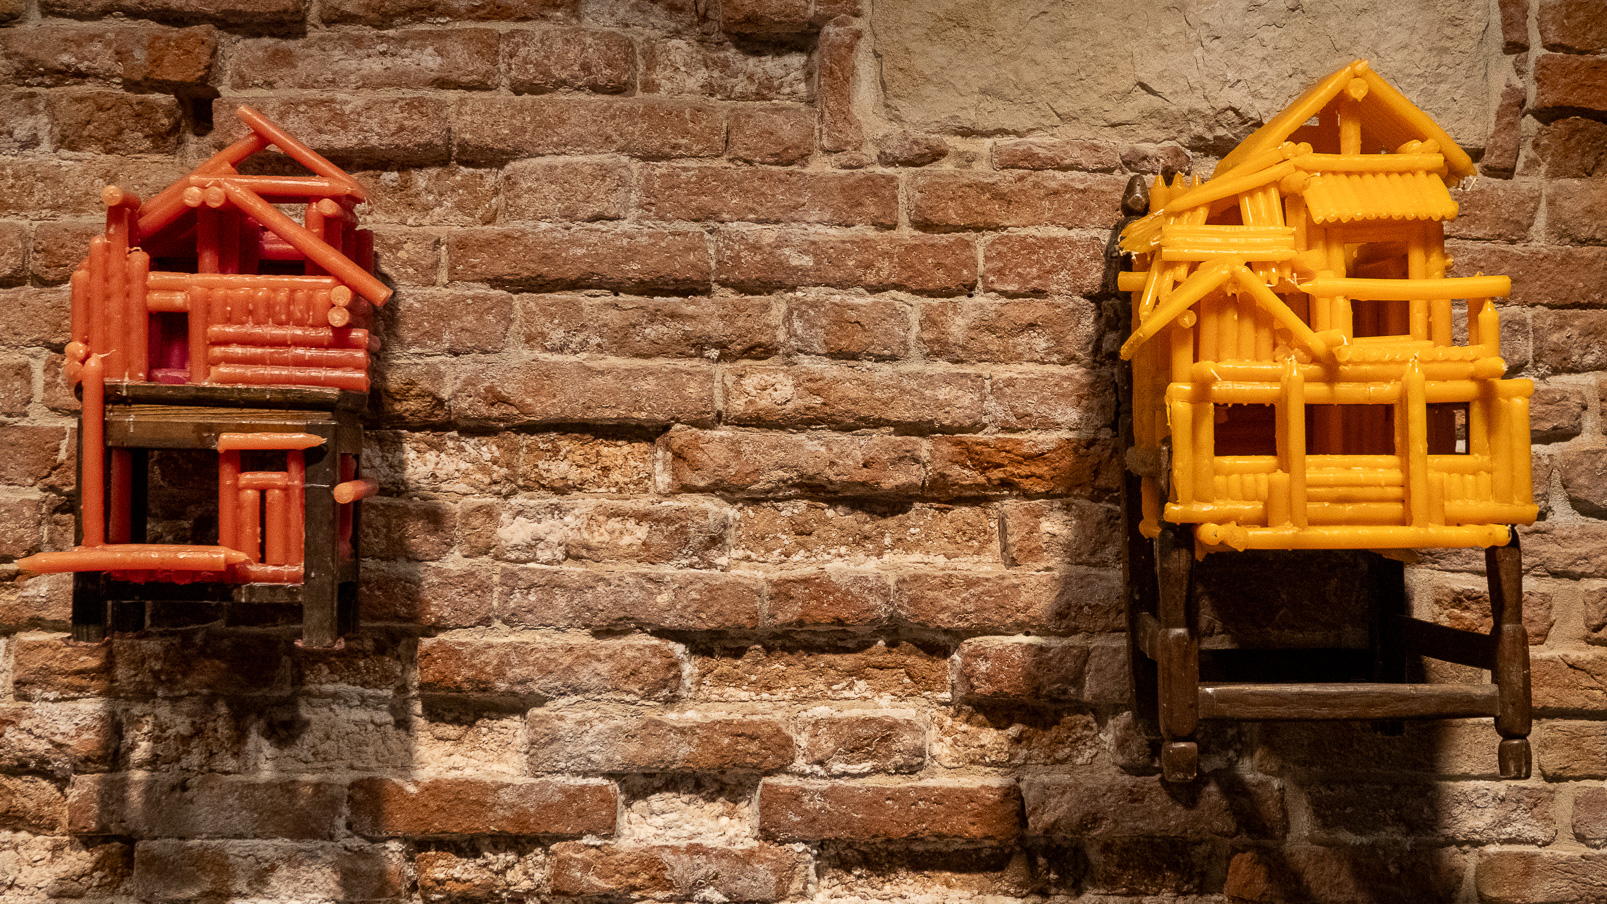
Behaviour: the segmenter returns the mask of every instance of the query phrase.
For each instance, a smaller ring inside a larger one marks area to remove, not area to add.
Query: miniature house
[[[374,307],[385,303],[391,291],[373,275],[372,234],[358,227],[353,209],[366,195],[352,178],[248,106],[237,111],[250,132],[146,202],[111,185],[101,193],[107,208],[105,235],[93,238],[87,259],[72,276],[72,333],[65,370],[70,383],[81,386],[78,547],[36,555],[18,563],[27,572],[74,572],[74,636],[97,640],[107,628],[108,604],[221,593],[237,602],[302,602],[307,642],[327,645],[355,618],[355,503],[375,489],[357,475],[370,355],[378,346],[370,329]],[[217,452],[217,535],[214,541],[180,545],[144,543],[148,452],[155,449],[205,449]],[[245,175],[237,167],[270,145],[311,172],[307,176]],[[299,224],[280,208],[305,212]]]
[[[1128,223],[1119,240],[1134,262],[1117,284],[1131,296],[1131,332],[1120,353],[1132,362],[1129,468],[1136,484],[1129,517],[1143,539],[1166,538],[1172,551],[1160,550],[1160,595],[1188,593],[1168,585],[1167,568],[1186,570],[1189,554],[1232,549],[1399,549],[1417,547],[1497,547],[1516,542],[1511,525],[1532,523],[1538,513],[1531,491],[1528,405],[1532,382],[1505,378],[1494,299],[1511,289],[1506,276],[1448,277],[1442,225],[1458,211],[1447,189],[1475,172],[1470,159],[1444,131],[1360,60],[1325,78],[1221,160],[1210,180],[1157,179],[1149,193],[1147,214]],[[1255,710],[1263,718],[1361,718],[1381,715],[1341,689],[1309,693],[1209,688],[1194,699],[1196,676],[1183,667],[1169,678],[1177,706],[1234,718]],[[1518,688],[1489,689],[1469,704],[1422,685],[1407,716],[1498,714]],[[1180,651],[1195,643],[1178,599],[1170,616],[1162,599],[1160,620],[1134,615],[1136,652],[1181,662],[1188,654],[1162,652],[1160,635],[1175,627]],[[1522,665],[1524,723],[1497,723],[1513,742],[1527,733],[1527,647],[1506,638],[1502,655]],[[1527,741],[1503,748],[1503,774],[1527,773]],[[1495,620],[1522,634],[1514,583],[1508,611]],[[1454,660],[1495,669],[1476,642]],[[1166,735],[1177,740],[1193,732],[1189,715]],[[1465,304],[1466,338],[1457,342],[1458,303]],[[1177,775],[1189,772],[1192,753],[1179,755]],[[1500,570],[1516,569],[1516,546]],[[1409,636],[1425,636],[1432,629],[1406,626]]]

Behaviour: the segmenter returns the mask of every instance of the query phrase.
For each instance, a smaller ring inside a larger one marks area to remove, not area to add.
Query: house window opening
[[[1357,405],[1310,405],[1306,410],[1307,454],[1382,455],[1396,454],[1394,406],[1389,404],[1361,404]]]
[[[1427,454],[1468,454],[1468,413],[1469,407],[1467,403],[1431,403],[1426,406],[1427,418]]]
[[[1219,456],[1268,456],[1277,454],[1276,420],[1276,406],[1263,404],[1245,404],[1241,405],[1219,405],[1215,406],[1216,431],[1214,441],[1214,453]]]

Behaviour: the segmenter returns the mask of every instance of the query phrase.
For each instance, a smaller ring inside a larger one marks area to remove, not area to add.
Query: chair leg
[[[1501,738],[1497,764],[1502,778],[1527,779],[1533,767],[1528,736],[1531,730],[1530,667],[1527,637],[1522,615],[1522,557],[1517,532],[1513,528],[1507,546],[1489,548],[1486,552],[1487,575],[1493,619],[1492,633],[1496,642],[1496,660],[1493,678],[1498,690],[1498,710],[1494,724]]]
[[[1158,715],[1162,737],[1161,764],[1164,779],[1171,782],[1190,782],[1198,775],[1198,749],[1194,737],[1198,722],[1199,674],[1199,648],[1190,606],[1193,548],[1189,528],[1170,527],[1162,531],[1156,542],[1159,599],[1157,651],[1158,691]]]

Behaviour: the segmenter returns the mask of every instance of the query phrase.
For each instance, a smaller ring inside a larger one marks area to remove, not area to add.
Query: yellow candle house
[[[1118,284],[1132,296],[1132,331],[1120,354],[1133,362],[1133,459],[1143,475],[1143,533],[1154,538],[1162,521],[1193,524],[1202,549],[1492,546],[1507,543],[1509,525],[1533,522],[1528,415],[1531,381],[1505,379],[1494,299],[1509,293],[1506,276],[1448,277],[1442,225],[1458,212],[1447,188],[1475,173],[1471,160],[1442,129],[1360,60],[1321,81],[1222,160],[1210,180],[1155,180],[1148,215],[1128,225],[1120,241],[1135,263]],[[1456,341],[1457,300],[1466,300],[1466,341]],[[1170,438],[1169,475],[1161,450]]]

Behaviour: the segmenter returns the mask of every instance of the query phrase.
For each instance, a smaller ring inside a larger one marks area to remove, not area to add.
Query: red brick
[[[494,586],[493,576],[481,569],[427,564],[417,568],[409,564],[388,570],[375,562],[373,568],[365,565],[364,578],[359,590],[361,611],[365,622],[396,621],[444,628],[483,627],[491,623]]]
[[[42,699],[113,693],[131,697],[201,693],[234,693],[269,694],[288,690],[289,674],[284,654],[283,638],[251,632],[234,632],[206,628],[160,635],[120,635],[106,643],[93,645],[66,643],[61,635],[35,635],[18,637],[14,677],[19,698]]]
[[[51,210],[53,216],[103,216],[104,208],[99,192],[106,184],[115,184],[148,198],[184,174],[183,165],[172,159],[140,159],[92,158],[80,160],[61,160],[50,158],[0,156],[0,216],[11,215],[26,219],[38,217],[40,211]]]
[[[502,571],[499,615],[502,621],[514,627],[564,627],[602,629],[637,627],[671,630],[728,630],[757,628],[759,609],[759,582],[753,578],[704,572],[603,573],[529,566]]]
[[[555,892],[567,895],[645,895],[654,900],[666,895],[678,899],[718,895],[720,900],[747,901],[775,901],[803,894],[809,874],[809,855],[784,847],[760,844],[737,847],[724,847],[698,843],[621,846],[565,842],[552,847],[552,885]]]
[[[1540,0],[1538,22],[1541,41],[1545,49],[1566,50],[1587,53],[1599,53],[1607,50],[1607,6],[1599,0]]]
[[[542,779],[510,780],[443,778],[408,781],[386,778],[363,778],[351,784],[350,817],[353,831],[361,835],[387,837],[404,836],[463,835],[571,836],[614,833],[618,793],[612,782],[578,779]]]
[[[419,648],[419,686],[425,693],[460,693],[549,698],[582,697],[665,700],[679,695],[682,686],[681,655],[677,646],[657,639],[635,638],[612,640],[485,640],[440,637],[420,639]]]
[[[1534,158],[1543,165],[1547,176],[1553,178],[1581,178],[1607,174],[1607,123],[1579,117],[1567,117],[1541,125],[1533,140]]]
[[[1295,899],[1315,904],[1411,904],[1426,900],[1446,901],[1456,899],[1466,871],[1462,856],[1455,850],[1417,849],[1407,846],[1350,844],[1332,847],[1293,845],[1276,849],[1253,849],[1236,853],[1229,864],[1224,890],[1233,901],[1249,904],[1277,904]]]
[[[1607,180],[1589,179],[1585,180],[1556,180],[1548,183],[1546,193],[1547,210],[1546,231],[1548,239],[1554,242],[1570,244],[1607,244],[1607,226],[1602,225],[1600,212],[1607,206]]]
[[[363,218],[366,226],[390,223],[411,226],[468,226],[489,224],[494,221],[498,206],[498,186],[499,174],[496,170],[447,166],[381,171],[361,171],[353,174],[367,190],[370,199]]]
[[[976,429],[982,425],[984,383],[981,375],[973,373],[940,373],[827,365],[781,367],[746,365],[731,368],[724,373],[725,418],[728,423],[792,428],[826,426],[842,429],[888,426],[925,430]]]
[[[751,701],[847,699],[852,701],[880,695],[937,697],[947,692],[949,664],[943,650],[928,651],[909,643],[888,646],[884,641],[866,642],[849,649],[807,650],[767,649],[758,645],[745,648],[719,649],[705,656],[694,657],[696,695],[710,701]]]
[[[810,28],[810,0],[728,0],[721,5],[721,28],[728,34],[763,36],[798,34]]]
[[[1527,95],[1526,89],[1520,84],[1509,83],[1503,89],[1497,106],[1493,128],[1485,144],[1485,153],[1479,164],[1481,174],[1510,179],[1516,170],[1523,142],[1522,121]]]
[[[576,772],[581,773],[778,771],[791,765],[794,759],[793,740],[784,723],[775,718],[713,713],[680,713],[670,716],[601,713],[592,708],[582,711],[557,711],[540,708],[530,711],[526,727],[530,769],[534,772]]]
[[[1596,787],[1579,789],[1575,796],[1572,828],[1577,839],[1593,848],[1607,847],[1607,789]]]
[[[925,762],[927,742],[926,725],[923,718],[911,712],[871,710],[833,711],[820,706],[800,714],[797,730],[799,753],[803,762],[817,772],[830,775],[860,775],[879,772],[890,773],[919,772]]]
[[[786,325],[792,348],[799,353],[844,358],[899,358],[908,354],[910,345],[910,304],[895,299],[842,297],[836,295],[799,293],[787,299]]]
[[[905,561],[931,565],[936,562],[997,566],[999,544],[995,514],[987,507],[972,505],[943,505],[887,503],[831,504],[826,502],[795,500],[741,507],[737,511],[739,517],[731,553],[735,561],[775,565],[846,564]]]
[[[1607,895],[1607,854],[1515,850],[1505,851],[1480,851],[1474,874],[1474,884],[1481,904],[1588,904]]]
[[[605,27],[645,28],[664,33],[710,35],[717,29],[719,9],[698,3],[694,0],[587,0],[584,11],[587,21]]]
[[[1590,56],[1551,53],[1537,55],[1534,64],[1534,110],[1551,112],[1582,110],[1596,113],[1607,112],[1607,56]]]
[[[858,46],[864,32],[845,17],[832,20],[821,32],[817,47],[817,101],[820,118],[820,146],[827,151],[845,151],[857,149],[864,141],[863,130],[854,108]]]
[[[629,562],[682,567],[714,568],[724,564],[733,517],[727,506],[706,501],[564,499],[520,497],[509,501],[475,500],[465,503],[459,547],[464,556],[491,556],[506,561],[558,566],[567,562]],[[608,580],[607,576],[591,572],[547,572],[532,568],[526,577],[515,583],[539,597],[546,592],[540,588],[549,580],[560,594],[578,590],[570,581]],[[614,572],[622,583],[612,592],[657,594],[696,591],[693,586],[658,585],[651,576]],[[594,599],[557,618],[578,617],[589,611],[603,617]],[[696,579],[663,574],[663,580]],[[629,618],[628,609],[615,615]]]
[[[1511,54],[1528,49],[1529,45],[1528,32],[1528,16],[1530,8],[1530,0],[1499,0],[1499,8],[1504,52]]]
[[[702,231],[682,228],[537,227],[529,228],[487,228],[454,231],[448,238],[449,279],[491,283],[497,286],[539,290],[586,288],[622,290],[694,290],[706,287],[710,279],[709,251]]]
[[[971,782],[943,781],[865,784],[776,778],[764,780],[759,789],[759,830],[763,837],[784,841],[808,841],[832,839],[875,841],[926,839],[956,839],[986,841],[1010,841],[1020,834],[1021,795],[1014,781]]]
[[[637,202],[645,218],[658,220],[743,221],[770,223],[798,222],[845,226],[866,225],[889,227],[897,224],[898,185],[896,177],[888,174],[809,172],[794,169],[744,168],[696,166],[665,166],[646,169]]]
[[[0,497],[0,555],[9,558],[19,558],[40,551],[44,538],[42,528],[46,518],[41,499],[32,495],[21,497]]]
[[[0,284],[10,285],[23,281],[28,273],[28,251],[29,245],[28,226],[24,223],[0,223]],[[0,115],[4,115],[4,110],[0,108]]]
[[[524,327],[523,342],[529,349],[556,354],[602,354],[632,357],[761,358],[774,356],[778,349],[777,334],[781,318],[776,304],[768,297],[680,297],[646,298],[628,296],[526,295],[520,299]]]
[[[199,900],[317,897],[321,899],[362,900],[405,898],[409,886],[405,857],[398,851],[347,842],[323,843],[151,840],[136,844],[133,855],[133,887],[145,900]]]
[[[369,25],[380,28],[436,20],[520,21],[525,20],[572,20],[578,12],[579,0],[452,0],[326,0],[320,7],[320,16],[326,24],[340,23]]]
[[[1530,406],[1531,439],[1537,443],[1549,443],[1565,441],[1579,435],[1583,428],[1583,420],[1588,403],[1581,387],[1565,384],[1537,385]]]
[[[1541,522],[1523,530],[1523,550],[1526,569],[1531,572],[1541,572],[1560,577],[1581,577],[1592,578],[1607,577],[1607,567],[1600,561],[1599,550],[1607,545],[1607,525],[1592,521],[1561,523]],[[1483,570],[1483,557],[1479,555],[1475,564],[1465,570]]]
[[[1027,226],[1109,227],[1120,218],[1120,203],[1126,180],[1119,176],[1048,172],[1016,172],[1004,173],[933,171],[910,176],[910,220],[915,227],[931,229],[986,229]]]
[[[1001,711],[995,703],[983,708],[955,706],[934,714],[930,742],[930,760],[945,769],[972,766],[1001,767],[1031,765],[1087,766],[1107,755],[1107,745],[1100,735],[1100,726],[1091,714],[1033,707]]]
[[[1535,347],[1534,356],[1536,363],[1550,371],[1559,374],[1597,371],[1607,369],[1607,348],[1600,343],[1607,339],[1607,310],[1586,310],[1564,311],[1537,310],[1534,314]]]
[[[50,125],[47,109],[47,96],[44,92],[0,89],[0,119],[8,123],[7,131],[0,133],[0,153],[15,154],[38,150],[43,146],[49,134]],[[4,278],[9,266],[20,266],[21,260],[13,262],[0,252],[0,279]],[[6,224],[6,228],[19,228],[11,224]]]
[[[660,438],[659,445],[668,455],[669,479],[674,489],[681,492],[711,492],[739,496],[764,496],[822,493],[852,496],[904,496],[919,493],[924,477],[922,442],[916,438],[872,435],[847,435],[830,432],[782,434],[698,430],[677,426]]]
[[[428,289],[409,292],[395,304],[392,322],[384,337],[390,350],[403,350],[416,353],[459,354],[491,353],[501,351],[508,341],[508,325],[513,319],[513,298],[506,292],[470,287],[455,287],[447,289]]]
[[[29,262],[35,284],[62,284],[67,282],[74,271],[84,262],[89,241],[95,236],[103,234],[105,229],[104,219],[86,221],[57,221],[40,223],[35,228]],[[68,305],[64,299],[61,304]]]
[[[881,140],[876,161],[884,166],[920,167],[936,162],[947,156],[951,150],[947,142],[938,136],[909,132],[900,132]]]
[[[533,360],[519,367],[490,367],[469,372],[451,396],[452,416],[469,422],[494,422],[503,427],[515,424],[554,423],[708,424],[714,422],[713,368],[689,364],[603,365],[558,360]]]
[[[371,405],[381,421],[386,424],[435,425],[448,420],[448,396],[452,382],[444,368],[437,364],[398,361],[391,363],[381,371],[371,396]]]
[[[796,573],[773,576],[768,582],[767,605],[767,624],[778,627],[847,627],[885,624],[892,610],[892,589],[886,578],[876,573],[862,573],[833,569],[822,571]]]
[[[46,834],[60,834],[66,825],[67,809],[64,796],[54,782],[40,777],[0,775],[0,829],[5,829]]]
[[[1587,516],[1598,518],[1607,516],[1607,470],[1600,459],[1603,448],[1600,444],[1592,443],[1588,445],[1572,445],[1561,450],[1556,459],[1564,488],[1574,509]]]
[[[1431,787],[1425,783],[1353,783],[1340,786],[1315,786],[1307,792],[1314,820],[1313,834],[1337,840],[1359,835],[1407,838],[1433,838],[1441,841],[1489,844],[1548,844],[1556,835],[1553,812],[1554,792],[1548,788],[1532,788],[1494,782],[1464,782]]]
[[[955,697],[1072,701],[1082,701],[1089,650],[1085,643],[1030,637],[981,637],[963,641],[956,650]]]
[[[672,39],[661,41],[645,41],[642,46],[642,69],[639,88],[642,94],[680,95],[739,101],[807,101],[811,93],[808,75],[808,53],[775,49],[762,53],[754,53],[728,45],[714,45],[702,42]]]
[[[1038,635],[1093,633],[1118,630],[1125,626],[1124,594],[1119,582],[1106,571],[1081,570],[1073,572],[1002,573],[994,572],[921,572],[899,576],[895,583],[895,605],[901,620],[912,626],[947,631],[1009,633],[1028,632]]]
[[[438,283],[442,246],[442,241],[439,236],[424,230],[380,227],[373,229],[377,272],[398,285],[430,286]]]
[[[1078,499],[1058,501],[1008,501],[1003,506],[1001,516],[1005,562],[1011,566],[1043,569],[1069,564],[1112,566],[1119,561],[1121,536],[1120,513],[1115,507]]]
[[[360,535],[360,547],[365,557],[419,561],[438,560],[450,552],[457,522],[456,508],[436,501],[386,497],[376,497],[364,503]]]
[[[113,715],[101,707],[62,703],[0,704],[0,770],[41,772],[64,778],[72,773],[100,771],[108,767],[117,748],[117,725]]]
[[[236,89],[433,89],[442,90],[495,88],[498,78],[499,35],[490,29],[460,28],[378,32],[313,32],[293,40],[263,39],[243,42],[232,51],[230,86]]]
[[[207,22],[245,29],[268,30],[302,24],[305,14],[305,0],[221,0],[198,6],[185,0],[42,0],[40,7],[44,14],[81,19],[103,18],[113,13],[121,13],[132,17],[184,23]]]
[[[623,33],[598,29],[567,27],[506,32],[506,62],[510,87],[517,93],[543,93],[564,89],[574,89],[613,94],[625,92],[632,86],[635,70],[635,48],[629,36]]]
[[[69,338],[70,320],[70,304],[66,289],[15,288],[0,291],[0,337],[0,343],[21,347],[42,346],[60,349]]]
[[[19,417],[25,415],[33,399],[33,364],[28,358],[18,355],[0,355],[0,415],[11,417]]]
[[[920,339],[928,358],[966,363],[985,361],[1052,364],[1087,363],[1092,357],[1100,326],[1099,310],[1092,304],[1080,299],[1053,298],[1000,301],[989,299],[967,299],[927,303],[921,308]]]
[[[589,159],[540,158],[514,162],[503,169],[503,202],[500,220],[504,222],[555,220],[562,221],[590,221],[620,219],[628,214],[633,182],[630,167],[620,158]]]
[[[111,30],[96,26],[48,24],[0,35],[1,54],[8,62],[9,80],[21,84],[50,86],[83,82],[159,90],[202,85],[209,81],[218,37],[212,27],[174,28],[125,24]]]
[[[1456,190],[1453,195],[1459,206],[1458,218],[1446,224],[1446,235],[1453,238],[1511,242],[1521,242],[1528,239],[1539,207],[1540,187],[1537,183],[1479,179],[1469,188]]]
[[[1531,661],[1533,705],[1543,712],[1559,713],[1590,712],[1607,704],[1607,658],[1599,648],[1579,651],[1556,651],[1534,655]]]
[[[1546,719],[1536,723],[1533,737],[1536,765],[1543,776],[1551,782],[1607,778],[1607,760],[1601,756],[1601,751],[1607,748],[1607,722]],[[1580,811],[1580,799],[1576,797],[1575,807],[1576,821]]]
[[[1125,169],[1130,173],[1151,174],[1159,174],[1166,170],[1178,172],[1190,172],[1191,163],[1188,151],[1173,142],[1166,144],[1132,144],[1123,146],[1120,151],[1120,158]]]
[[[991,424],[1005,430],[1041,430],[1092,431],[1107,427],[1113,422],[1114,389],[1109,380],[1094,372],[1073,367],[1009,372],[995,371],[990,379],[987,412]]]
[[[725,122],[722,108],[703,101],[647,97],[589,99],[566,97],[468,98],[455,104],[452,131],[456,155],[462,163],[499,164],[518,157],[552,154],[586,154],[619,153],[650,159],[718,156],[725,151]]]
[[[250,97],[249,104],[320,153],[343,167],[370,165],[379,168],[444,164],[451,154],[452,133],[447,118],[452,102],[439,97],[367,97],[337,95],[320,97]],[[221,143],[240,137],[247,128],[232,114],[241,98],[221,98],[213,102],[215,122],[214,140]]]
[[[70,485],[73,479],[73,448],[65,428],[18,424],[0,426],[0,448],[6,449],[8,454],[0,462],[0,484],[38,488],[62,488]]]
[[[1178,795],[1157,776],[1142,777],[1117,774],[1075,776],[1048,776],[1026,779],[1022,786],[1029,835],[1106,838],[1144,836],[1202,838],[1243,835],[1262,838],[1282,838],[1288,828],[1282,791],[1276,783],[1262,779],[1237,780],[1230,793],[1221,784],[1202,780],[1189,795]]]
[[[968,237],[879,234],[856,232],[802,232],[795,230],[738,227],[722,229],[717,235],[715,249],[715,281],[740,288],[776,289],[800,286],[824,286],[876,290],[904,289],[922,294],[959,295],[975,285],[977,276],[975,247]]]
[[[812,109],[804,105],[782,104],[737,107],[729,113],[729,134],[726,152],[730,158],[751,163],[787,165],[803,162],[812,154],[814,144],[815,120]]]
[[[1221,858],[1220,848],[1211,841],[1177,838],[1138,837],[1134,838],[1105,838],[1094,840],[1085,846],[1088,859],[1088,874],[1084,881],[1089,887],[1115,893],[1165,895],[1182,895],[1203,890]]]
[[[1436,575],[1431,588],[1419,588],[1417,597],[1427,603],[1427,612],[1422,614],[1457,629],[1487,633],[1491,630],[1493,620],[1490,607],[1487,583],[1477,578],[1460,578]],[[1525,588],[1523,618],[1530,645],[1543,644],[1553,628],[1553,598],[1549,591],[1531,586]]]
[[[0,22],[9,22],[21,17],[25,10],[23,0],[4,0],[4,4],[0,4]]]
[[[1010,295],[1047,293],[1053,295],[1092,295],[1099,291],[1103,280],[1105,240],[1096,236],[1071,234],[1053,235],[1010,234],[991,238],[984,247],[983,275],[988,290]]]
[[[1106,142],[1082,139],[1023,138],[998,140],[992,146],[990,159],[993,166],[999,169],[1068,170],[1091,172],[1114,172],[1121,163],[1116,147]]]
[[[197,775],[116,773],[74,776],[70,787],[67,808],[72,833],[129,835],[139,838],[172,836],[329,840],[337,833],[346,792],[342,783],[307,779],[263,779],[218,775]]]

